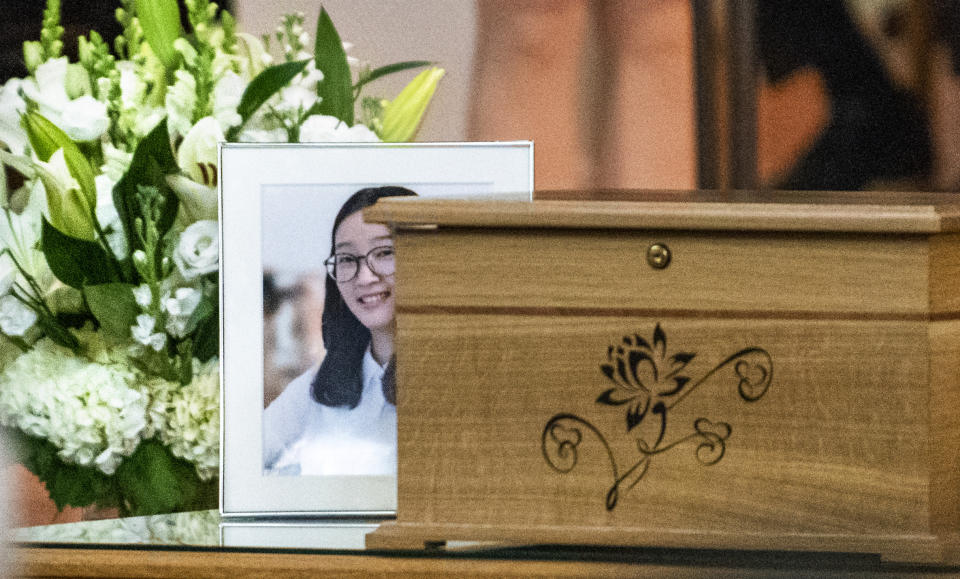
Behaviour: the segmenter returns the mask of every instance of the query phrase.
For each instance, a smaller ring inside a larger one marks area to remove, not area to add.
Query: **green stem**
[[[21,349],[22,352],[25,353],[29,352],[31,348],[22,337],[16,336],[12,336],[4,334],[8,341],[9,341],[16,346]]]
[[[105,233],[96,216],[95,207],[91,215],[98,242],[109,257],[109,261],[114,272],[120,281],[129,282],[125,277],[118,258],[109,244]]]

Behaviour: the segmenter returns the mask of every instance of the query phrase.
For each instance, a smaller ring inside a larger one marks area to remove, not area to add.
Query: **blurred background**
[[[344,40],[354,45],[347,53],[376,66],[402,60],[433,60],[447,71],[418,136],[418,141],[505,140],[534,140],[536,191],[569,190],[587,200],[595,189],[776,188],[798,190],[892,190],[958,191],[960,180],[960,0],[442,0],[324,0],[324,5]],[[0,23],[0,81],[23,75],[21,42],[38,38],[43,4],[34,0],[3,0],[5,16]],[[236,15],[241,30],[258,35],[272,32],[282,14],[303,11],[307,22],[315,22],[321,2],[301,0],[232,0],[219,3]],[[66,52],[76,51],[76,36],[95,29],[108,36],[117,2],[63,2]],[[25,470],[12,465],[5,470],[16,478],[25,498],[17,525],[73,520],[90,514],[69,510],[58,514]],[[414,73],[379,79],[366,94],[394,95]],[[296,300],[305,289],[277,287],[264,290],[272,298]]]
[[[646,188],[732,188],[957,190],[960,176],[960,0],[561,0],[231,0],[219,3],[235,14],[242,30],[258,35],[272,32],[282,14],[300,11],[313,23],[322,3],[345,40],[353,44],[350,54],[375,66],[401,60],[428,59],[447,70],[417,140],[424,141],[534,139],[537,189]],[[39,34],[43,3],[24,0],[4,0],[8,16],[0,26],[0,79],[23,75],[21,43]],[[67,50],[75,50],[74,37],[91,29],[116,30],[112,15],[116,2],[63,3]],[[413,74],[388,76],[370,87],[368,94],[393,95]]]

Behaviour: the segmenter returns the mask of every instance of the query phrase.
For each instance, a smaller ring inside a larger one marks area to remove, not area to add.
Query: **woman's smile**
[[[358,300],[362,305],[369,306],[377,306],[388,300],[392,292],[385,290],[383,291],[374,293],[359,295]]]
[[[347,305],[360,322],[372,332],[384,331],[392,334],[394,315],[393,275],[378,275],[371,269],[367,259],[359,261],[357,274],[350,280],[338,283],[341,294]],[[385,225],[364,223],[361,212],[357,212],[344,219],[338,227],[335,236],[335,252],[346,253],[358,256],[365,256],[376,247],[393,246],[389,230]]]

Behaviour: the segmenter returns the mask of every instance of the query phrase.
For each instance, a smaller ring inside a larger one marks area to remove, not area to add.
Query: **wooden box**
[[[398,260],[396,277],[399,447],[397,520],[368,535],[368,546],[410,546],[455,540],[862,552],[905,561],[943,561],[950,558],[960,518],[960,202],[945,194],[647,194],[632,202],[614,200],[513,202],[388,200],[367,211],[365,219],[389,224],[395,230]]]

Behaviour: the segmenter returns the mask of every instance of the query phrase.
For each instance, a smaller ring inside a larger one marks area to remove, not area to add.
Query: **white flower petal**
[[[218,225],[216,221],[210,220],[201,220],[190,225],[182,232],[174,254],[174,260],[184,279],[191,280],[201,275],[215,271],[219,264],[219,250]]]
[[[9,336],[22,336],[34,325],[37,320],[37,314],[18,299],[11,295],[6,295],[0,298],[0,331]]]
[[[300,131],[300,142],[304,143],[309,142],[379,142],[379,138],[370,129],[363,125],[349,126],[335,117],[326,115],[312,115],[302,125]]]
[[[88,95],[84,95],[65,104],[61,113],[59,126],[73,141],[93,141],[105,133],[110,123],[105,104]]]

